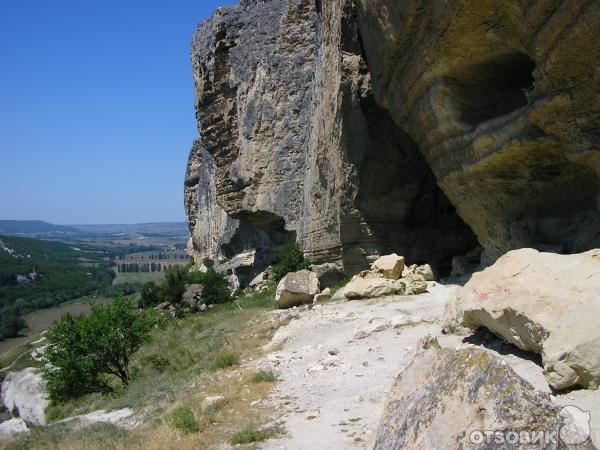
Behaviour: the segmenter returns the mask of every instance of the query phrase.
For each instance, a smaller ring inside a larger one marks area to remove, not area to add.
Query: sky
[[[198,23],[207,17],[219,6],[234,4],[233,0],[0,0],[0,219],[32,220],[39,219],[58,224],[130,223],[186,220],[183,205],[183,180],[187,156],[193,140],[198,136],[194,110],[194,92],[189,51],[191,37]]]

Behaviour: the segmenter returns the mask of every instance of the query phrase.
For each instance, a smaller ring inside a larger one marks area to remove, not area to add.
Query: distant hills
[[[139,239],[150,238],[172,238],[182,239],[187,238],[189,231],[186,222],[143,223],[137,224],[57,225],[39,220],[0,220],[0,235],[22,236],[43,239],[50,239],[69,240],[83,238],[109,237],[116,238],[127,236]]]
[[[28,220],[24,221],[16,220],[0,220],[0,234],[7,235],[25,235],[27,236],[43,234],[70,235],[74,235],[81,234],[79,230],[73,227],[62,225],[55,225],[39,220]]]

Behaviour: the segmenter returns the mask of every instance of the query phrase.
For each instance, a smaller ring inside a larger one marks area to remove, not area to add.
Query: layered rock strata
[[[460,0],[442,2],[375,0],[242,0],[238,6],[219,9],[212,18],[201,24],[193,38],[192,51],[198,125],[202,141],[195,144],[190,156],[186,181],[186,205],[192,237],[191,249],[198,265],[211,263],[251,248],[257,250],[256,274],[276,256],[279,246],[296,239],[312,263],[339,263],[349,275],[366,269],[379,255],[396,252],[419,264],[430,261],[436,273],[449,273],[452,257],[467,253],[481,243],[485,263],[510,249],[526,246],[569,253],[600,246],[600,175],[598,74],[599,50],[593,33],[600,21],[600,4],[592,1],[536,0],[523,4],[505,0],[486,0],[478,5]]]

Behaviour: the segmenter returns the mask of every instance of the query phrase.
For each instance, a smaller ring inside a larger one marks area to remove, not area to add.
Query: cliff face
[[[193,39],[192,59],[197,96],[197,116],[202,143],[196,142],[190,156],[186,178],[186,207],[192,234],[191,249],[198,264],[207,264],[251,248],[257,250],[256,270],[270,262],[281,244],[298,239],[307,257],[316,262],[339,262],[349,274],[364,268],[376,255],[396,251],[412,263],[430,261],[438,270],[447,271],[452,256],[463,254],[481,243],[489,261],[510,248],[529,246],[571,252],[600,245],[600,184],[598,72],[599,52],[594,44],[600,9],[598,2],[544,0],[525,2],[486,0],[476,7],[460,0],[442,2],[377,0],[243,0],[238,6],[218,10],[212,18],[200,25]]]

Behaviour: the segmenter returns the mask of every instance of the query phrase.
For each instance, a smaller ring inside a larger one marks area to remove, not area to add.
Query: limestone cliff
[[[594,1],[538,0],[429,1],[421,0],[242,0],[238,6],[220,9],[198,28],[192,42],[192,61],[197,97],[197,119],[202,142],[197,142],[191,151],[186,178],[186,206],[192,237],[191,246],[196,262],[208,264],[251,248],[257,250],[257,267],[269,263],[279,246],[296,238],[311,261],[341,263],[349,274],[362,269],[379,254],[397,252],[413,263],[430,262],[441,273],[448,269],[452,256],[463,254],[480,244],[488,262],[509,249],[526,246],[572,252],[600,245],[599,52],[595,37],[600,21],[600,4]]]

